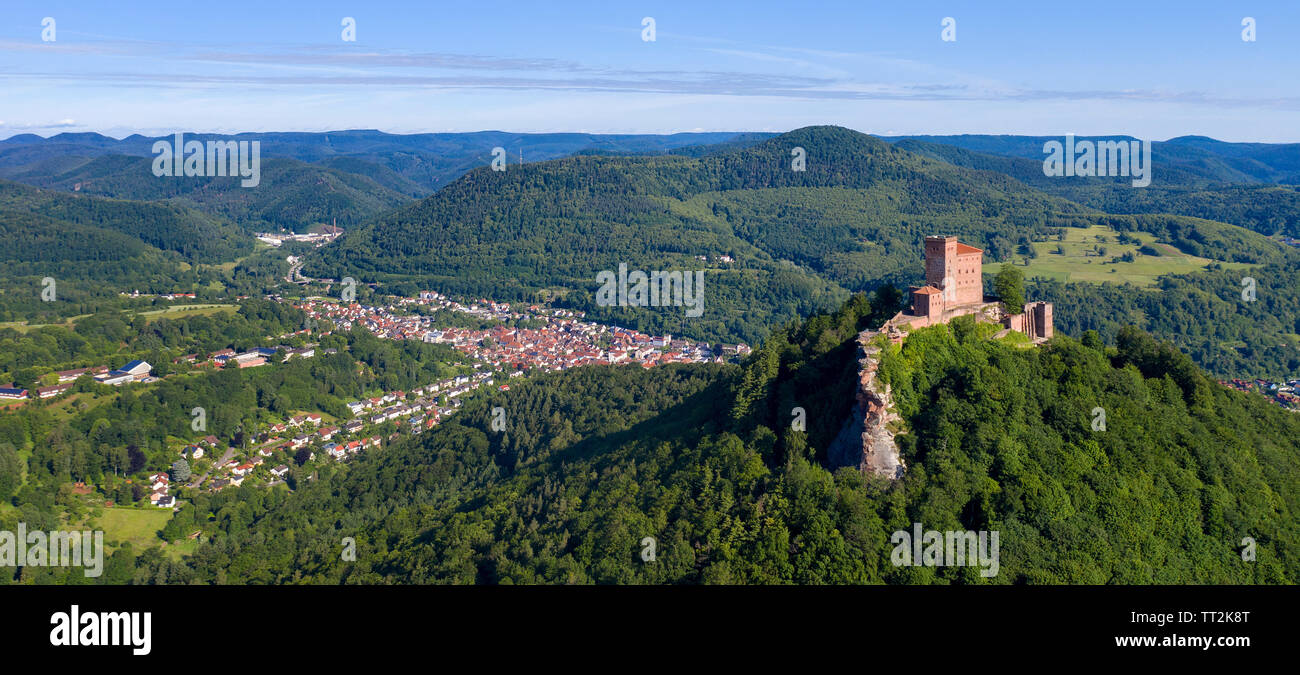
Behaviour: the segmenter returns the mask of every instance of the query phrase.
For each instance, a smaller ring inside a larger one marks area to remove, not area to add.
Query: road
[[[304,262],[300,261],[293,264],[285,278],[286,282],[298,284],[299,283],[304,284],[312,281],[312,279],[301,274],[300,270],[303,266]]]
[[[230,460],[234,453],[234,449],[229,447],[219,460],[213,463],[207,472],[195,480],[192,481],[187,487],[194,488],[202,484],[202,483],[214,469],[223,465]]]

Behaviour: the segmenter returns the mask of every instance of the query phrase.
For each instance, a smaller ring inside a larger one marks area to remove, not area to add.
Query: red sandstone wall
[[[957,304],[970,304],[982,302],[983,298],[982,285],[982,252],[957,255],[953,270],[954,279],[957,285],[956,292]]]
[[[957,242],[955,237],[940,238],[927,238],[925,242],[925,250],[926,278],[927,284],[943,289],[944,280],[953,277],[952,269],[955,263]]]

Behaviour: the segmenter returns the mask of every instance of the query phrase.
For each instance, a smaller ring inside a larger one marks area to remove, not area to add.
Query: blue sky
[[[657,133],[730,130],[783,131],[811,124],[837,124],[880,135],[982,133],[1061,135],[1129,134],[1155,140],[1194,133],[1234,141],[1300,141],[1300,2],[946,2],[857,0],[853,2],[663,2],[336,1],[96,2],[7,2],[0,6],[0,135],[94,131],[120,137],[131,133],[293,131],[373,128],[399,133],[496,129],[525,132]],[[1243,42],[1241,21],[1247,15],[1256,19],[1257,41]],[[342,17],[356,18],[356,42],[342,41]],[[656,41],[642,41],[642,17],[655,18]],[[956,41],[941,40],[943,17],[956,19]],[[42,18],[55,19],[55,42],[42,41]]]

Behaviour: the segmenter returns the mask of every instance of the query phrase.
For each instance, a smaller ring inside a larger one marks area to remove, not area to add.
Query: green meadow
[[[1170,274],[1183,274],[1197,271],[1216,261],[1186,254],[1169,245],[1156,241],[1154,236],[1144,232],[1130,233],[1141,241],[1139,245],[1118,243],[1116,231],[1106,226],[1097,225],[1086,228],[1067,228],[1064,240],[1051,239],[1044,242],[1032,242],[1037,254],[1025,267],[1025,256],[1016,254],[1011,263],[1021,268],[1026,278],[1047,278],[1061,281],[1130,283],[1140,286],[1152,286],[1158,277]],[[984,274],[997,274],[1003,263],[988,263],[983,266]],[[1134,262],[1119,262],[1114,259],[1127,253],[1134,254]],[[1218,263],[1227,268],[1243,268],[1249,266],[1241,263]],[[1145,253],[1138,251],[1144,247],[1149,250]]]

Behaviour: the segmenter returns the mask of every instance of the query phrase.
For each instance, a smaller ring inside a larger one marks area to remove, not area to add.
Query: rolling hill
[[[595,151],[622,154],[658,154],[682,148],[703,147],[753,135],[730,132],[684,133],[665,135],[556,133],[533,134],[492,131],[465,133],[393,134],[373,130],[350,130],[316,133],[306,132],[250,133],[230,135],[186,133],[186,140],[260,140],[263,158],[283,158],[327,165],[341,159],[352,159],[387,168],[428,194],[469,170],[491,162],[493,147],[503,147],[513,162],[522,150],[526,161],[548,160],[585,151]],[[53,156],[91,158],[109,154],[151,157],[153,142],[171,138],[132,135],[120,140],[94,133],[65,133],[46,138],[24,133],[0,141],[0,177],[9,177]]]
[[[1151,143],[1154,165],[1152,170],[1168,183],[1262,183],[1293,184],[1300,183],[1300,144],[1232,143],[1201,136],[1185,136]],[[891,142],[916,141],[953,147],[988,155],[1035,160],[1041,165],[1044,155],[1043,144],[1053,140],[1060,141],[1062,137],[993,135],[969,135],[925,136],[886,137]],[[1077,136],[1097,140],[1142,140],[1129,136],[1101,136]]]
[[[0,179],[0,289],[0,321],[27,319],[39,321],[91,313],[119,304],[118,293],[134,290],[160,292],[190,291],[203,281],[199,268],[233,261],[254,251],[253,241],[244,231],[223,219],[173,204],[121,200],[35,188]],[[56,302],[41,302],[42,279],[53,278],[57,284]]]
[[[678,156],[626,157],[581,156],[495,171],[478,168],[426,200],[347,234],[309,266],[309,275],[338,278],[350,273],[366,281],[431,285],[447,291],[507,299],[564,298],[564,303],[601,317],[708,339],[759,339],[770,326],[841,302],[848,293],[890,280],[901,282],[914,276],[921,238],[939,227],[980,244],[1044,233],[1056,213],[1085,215],[1084,210],[993,173],[968,171],[898,150],[876,139],[843,128],[806,128],[748,147],[694,158]],[[616,269],[620,263],[639,270],[704,269],[711,288],[703,318],[688,321],[678,313],[597,307],[594,298],[596,273]],[[807,149],[807,171],[791,171],[790,152],[795,146]]]
[[[848,416],[856,370],[856,332],[893,309],[858,296],[836,312],[781,330],[741,367],[719,365],[656,368],[594,367],[555,373],[473,402],[433,432],[401,441],[298,488],[272,505],[234,491],[203,502],[222,531],[184,563],[142,557],[135,577],[176,583],[733,584],[1166,584],[1291,583],[1300,575],[1300,541],[1292,524],[1298,512],[1300,418],[1258,398],[1219,387],[1177,351],[1133,330],[1111,350],[1062,337],[1041,348],[1025,349],[991,338],[975,325],[925,328],[885,354],[880,373],[892,383],[908,433],[900,436],[909,471],[896,482],[825,468],[826,443]],[[1001,534],[1000,565],[989,578],[976,567],[913,567],[892,565],[890,533],[919,523],[936,530],[997,531]],[[1257,562],[1244,562],[1238,548],[1246,535],[1258,541]],[[1110,421],[1104,431],[1090,428],[1090,410],[1103,405]],[[793,405],[808,409],[808,430],[790,429]],[[356,560],[341,560],[337,547],[346,537],[356,541]],[[491,431],[492,407],[504,409],[505,430]],[[188,531],[191,509],[178,512],[176,532]]]
[[[241,187],[239,177],[223,177],[180,179],[153,176],[150,158],[122,155],[102,155],[58,174],[18,173],[11,178],[44,188],[136,201],[165,202],[204,212],[237,223],[249,231],[286,229],[303,231],[317,223],[335,223],[347,228],[365,219],[411,201],[413,196],[389,188],[362,174],[288,159],[267,159],[262,162],[260,184],[251,188]],[[413,191],[413,187],[390,171],[355,160],[342,161],[353,169],[370,171],[395,187]]]
[[[130,200],[166,200],[231,220],[251,230],[304,230],[316,223],[336,223],[347,228],[418,198],[425,197],[471,169],[490,163],[494,147],[503,147],[512,163],[523,153],[527,161],[546,160],[578,153],[615,154],[706,154],[727,146],[719,143],[751,143],[758,135],[723,132],[657,135],[529,134],[494,132],[401,135],[361,130],[322,133],[186,134],[185,139],[203,142],[214,140],[259,141],[264,162],[260,186],[242,189],[234,179],[165,180],[150,172],[153,142],[172,139],[134,135],[120,140],[94,133],[62,134],[47,138],[26,134],[0,140],[0,178],[37,186]]]
[[[1270,236],[1281,234],[1300,238],[1300,188],[1293,183],[1300,183],[1300,145],[1230,144],[1205,139],[1177,139],[1152,145],[1152,184],[1145,188],[1132,190],[1127,178],[1079,177],[1045,177],[1042,168],[1042,142],[1054,139],[1021,137],[917,137],[896,139],[895,146],[961,167],[1000,172],[1035,188],[1108,213],[1125,214],[1176,214],[1233,224]],[[1226,157],[1206,156],[1204,148],[1223,153]]]
[[[720,341],[761,339],[771,327],[834,305],[849,294],[889,283],[902,287],[919,280],[922,237],[937,232],[952,234],[986,250],[986,261],[1010,260],[1027,241],[1044,241],[1061,227],[1105,226],[1117,231],[1145,232],[1191,256],[1248,264],[1277,263],[1297,257],[1261,235],[1218,222],[1173,215],[1112,216],[1046,193],[996,171],[959,167],[841,127],[810,127],[752,144],[694,156],[627,157],[581,156],[509,168],[504,173],[478,168],[427,199],[354,230],[309,263],[309,275],[377,281],[408,294],[427,286],[448,292],[505,299],[555,300],[599,319],[650,330]],[[596,275],[621,264],[633,270],[704,270],[709,287],[703,316],[695,320],[665,308],[601,307],[595,302]],[[798,146],[807,152],[806,171],[792,171],[791,151]]]
[[[195,262],[223,262],[251,252],[253,245],[244,232],[227,221],[183,206],[68,194],[60,191],[36,188],[0,180],[0,221],[22,214],[41,216],[48,219],[125,235],[157,249],[175,252],[185,259]],[[58,246],[75,245],[75,237],[61,234]],[[24,257],[10,254],[5,259],[22,262]],[[40,257],[59,255],[57,247]],[[111,257],[115,255],[111,248],[101,255]]]

